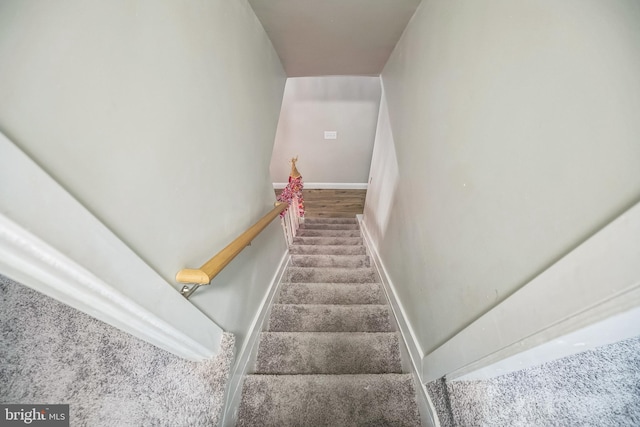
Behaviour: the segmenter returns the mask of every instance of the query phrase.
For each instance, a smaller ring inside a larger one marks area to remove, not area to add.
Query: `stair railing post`
[[[290,209],[291,214],[293,227],[292,226],[294,236],[297,235],[297,231],[299,227],[299,202],[297,197],[294,197],[291,202]]]

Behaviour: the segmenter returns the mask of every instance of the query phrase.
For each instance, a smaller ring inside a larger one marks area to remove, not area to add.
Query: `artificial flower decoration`
[[[297,208],[300,217],[304,217],[305,208],[304,210],[303,189],[303,182],[302,177],[296,167],[297,157],[290,159],[291,167],[291,171],[289,177],[287,186],[283,189],[282,193],[278,196],[277,200],[291,205],[294,198],[297,198],[298,204]],[[281,213],[283,217],[286,210]]]

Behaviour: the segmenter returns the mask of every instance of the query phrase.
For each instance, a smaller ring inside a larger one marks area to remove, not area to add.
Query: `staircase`
[[[237,426],[421,426],[411,374],[402,373],[399,337],[376,272],[370,265],[356,220],[352,218],[306,219],[290,248],[291,260],[277,303],[273,305],[267,328],[261,334],[254,374],[247,376],[244,383]]]

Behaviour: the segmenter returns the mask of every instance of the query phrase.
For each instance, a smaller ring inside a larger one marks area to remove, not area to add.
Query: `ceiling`
[[[276,50],[289,77],[332,75],[379,75],[405,28],[421,0],[248,0],[262,23]]]

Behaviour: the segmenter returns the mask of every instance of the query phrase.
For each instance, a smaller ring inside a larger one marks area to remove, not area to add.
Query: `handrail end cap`
[[[180,283],[206,285],[210,284],[211,280],[207,274],[203,271],[198,269],[181,269],[176,275],[176,281]]]

